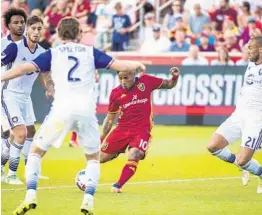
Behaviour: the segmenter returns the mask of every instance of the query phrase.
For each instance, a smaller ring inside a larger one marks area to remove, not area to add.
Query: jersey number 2
[[[69,70],[68,75],[68,81],[71,82],[78,82],[82,80],[79,78],[72,77],[73,74],[79,65],[79,61],[76,57],[70,56],[68,56],[68,60],[72,60],[74,63],[73,67]]]

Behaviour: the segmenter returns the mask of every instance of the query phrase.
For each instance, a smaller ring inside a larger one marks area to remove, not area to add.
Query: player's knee
[[[33,138],[36,132],[35,126],[33,124],[32,126],[28,126],[27,129],[27,137],[29,138]]]
[[[250,160],[249,157],[242,155],[238,155],[237,158],[237,165],[241,167],[247,164],[249,161]]]
[[[14,138],[17,143],[20,144],[24,144],[25,140],[27,136],[27,130],[26,128],[21,126],[22,127],[16,127],[13,131]]]
[[[228,144],[225,138],[218,134],[214,134],[210,141],[209,142],[207,146],[207,150],[211,153],[213,154],[215,152],[221,149],[222,149],[228,145]]]
[[[145,155],[146,154],[142,151],[136,148],[131,148],[129,152],[129,154],[128,158],[134,160],[138,161],[144,159]]]

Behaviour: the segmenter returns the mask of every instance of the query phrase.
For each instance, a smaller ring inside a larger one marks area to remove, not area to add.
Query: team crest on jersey
[[[14,123],[18,122],[18,116],[17,118],[16,116],[12,118],[12,120]]]
[[[102,145],[101,149],[104,150],[106,150],[108,146],[108,143],[106,142],[105,141]]]
[[[137,86],[140,91],[145,91],[145,87],[144,83],[139,83]]]
[[[262,75],[262,69],[259,70],[259,75]]]

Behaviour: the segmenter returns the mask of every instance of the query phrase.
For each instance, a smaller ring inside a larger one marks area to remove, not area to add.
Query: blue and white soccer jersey
[[[108,68],[113,61],[111,57],[90,46],[74,43],[67,43],[51,49],[45,53],[36,58],[33,62],[41,72],[51,71],[52,80],[54,80],[55,90],[54,100],[50,112],[38,131],[35,136],[35,142],[40,149],[47,150],[50,146],[60,147],[64,139],[69,131],[73,130],[77,132],[80,144],[82,145],[86,154],[91,154],[99,152],[100,142],[100,136],[96,114],[96,103],[94,99],[95,95],[94,87],[95,83],[95,70],[101,68]]]
[[[247,68],[244,79],[244,84],[240,93],[236,107],[235,111],[232,114],[225,122],[220,125],[216,132],[226,138],[230,145],[238,139],[241,138],[241,146],[246,147],[252,149],[256,151],[260,150],[262,146],[262,65],[257,65],[251,61]]]
[[[38,75],[38,73],[33,72],[21,77],[4,82],[2,86],[2,95],[1,99],[2,111],[2,119],[3,127],[2,125],[4,131],[19,125],[24,125],[29,126],[34,124],[35,120],[35,116],[32,103],[31,97],[31,93],[33,85]],[[41,53],[46,52],[43,48],[38,45],[33,54],[27,46],[26,38],[18,42],[9,44],[6,49],[2,52],[1,63],[3,65],[8,65],[12,64],[12,66],[33,60]]]

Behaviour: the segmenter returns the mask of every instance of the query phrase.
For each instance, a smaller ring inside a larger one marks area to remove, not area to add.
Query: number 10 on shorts
[[[145,151],[147,150],[147,148],[148,142],[143,140],[142,138],[140,141],[139,147]]]

